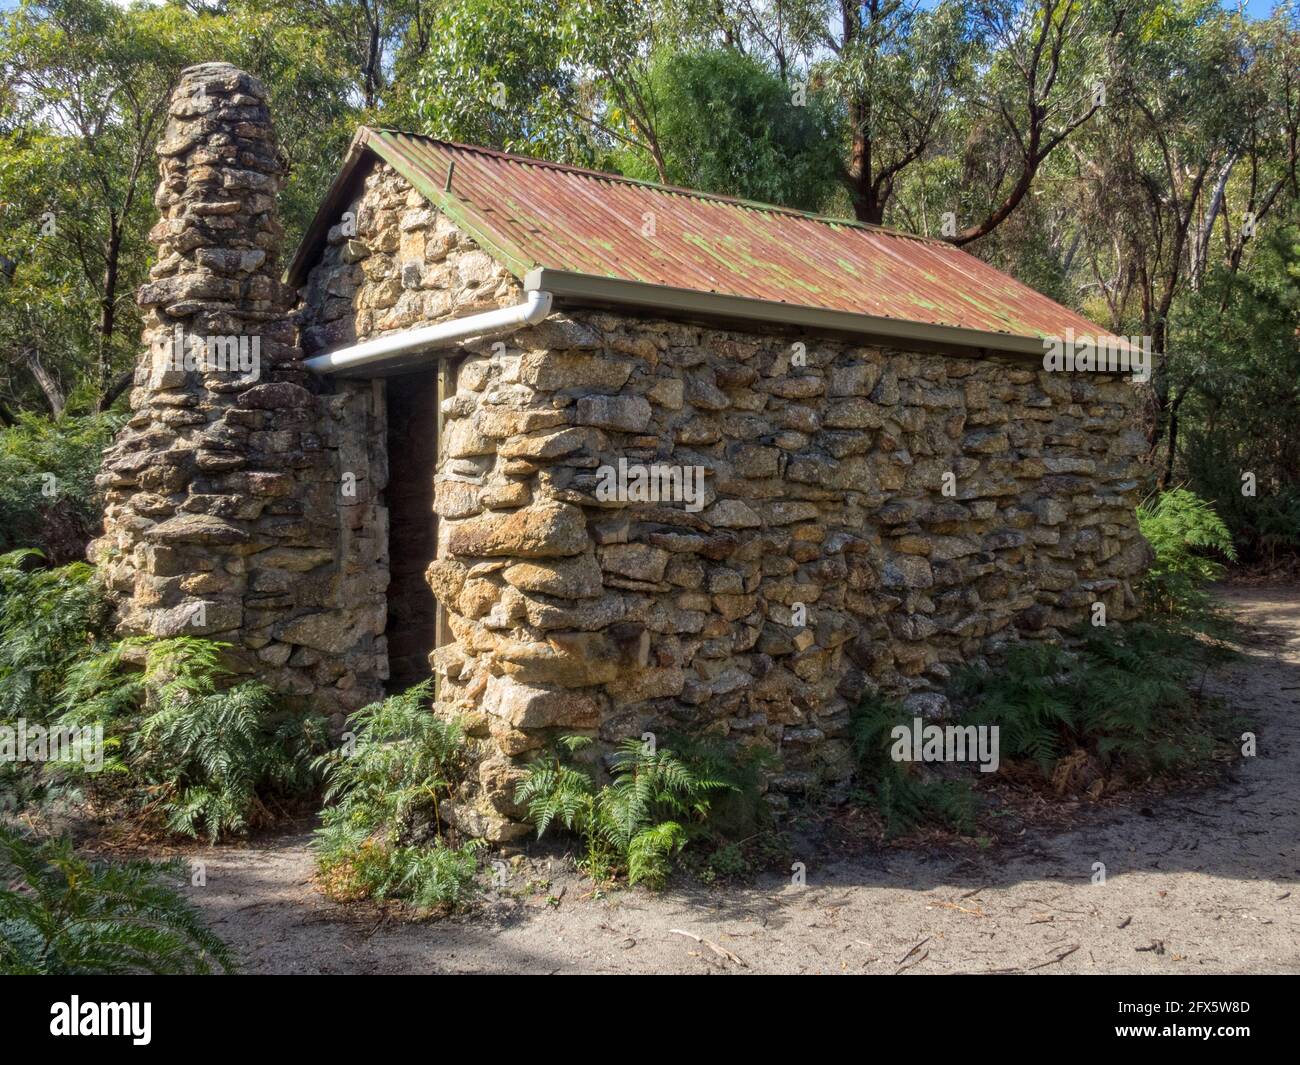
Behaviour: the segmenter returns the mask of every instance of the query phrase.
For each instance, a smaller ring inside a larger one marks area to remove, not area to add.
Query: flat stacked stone
[[[501,840],[527,831],[511,798],[521,766],[561,734],[583,732],[607,744],[647,731],[708,731],[776,751],[782,767],[772,782],[783,793],[839,781],[850,773],[849,712],[864,691],[880,689],[926,717],[945,713],[944,685],[957,665],[979,661],[1012,639],[1055,639],[1102,602],[1112,622],[1133,616],[1133,583],[1149,559],[1134,516],[1142,445],[1132,384],[1116,376],[1051,374],[1022,363],[880,347],[576,310],[510,336],[465,345],[443,413],[444,424],[434,488],[439,550],[427,578],[446,614],[451,640],[433,656],[443,709],[467,715],[474,733],[492,741],[480,766],[478,801],[449,811],[469,830]],[[521,300],[516,280],[389,167],[376,161],[304,286],[303,339],[311,352]],[[620,461],[700,467],[706,472],[701,507],[600,498],[599,471]]]
[[[279,279],[283,230],[276,218],[276,198],[286,178],[260,81],[227,63],[207,63],[185,69],[170,102],[168,122],[159,148],[161,180],[154,200],[162,216],[150,233],[157,260],[136,299],[144,311],[143,349],[130,398],[132,416],[105,456],[98,482],[106,493],[105,532],[90,551],[119,600],[119,628],[124,633],[203,636],[231,643],[230,665],[339,715],[377,696],[383,671],[384,529],[371,467],[368,415],[346,396],[322,401],[309,391],[290,313],[296,294]],[[344,493],[340,463],[344,451],[355,457],[351,470],[360,492]]]

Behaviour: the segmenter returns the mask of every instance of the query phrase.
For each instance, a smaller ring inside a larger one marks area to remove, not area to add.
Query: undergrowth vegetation
[[[176,889],[185,871],[181,862],[157,863],[142,861],[106,863],[77,856],[68,839],[53,839],[38,843],[0,824],[0,975],[51,975],[206,974],[233,969],[231,955],[219,939],[204,927],[196,911]]]
[[[268,804],[312,791],[316,783],[311,757],[326,744],[324,718],[285,712],[267,685],[252,680],[226,686],[232,675],[220,664],[225,645],[190,636],[164,639],[134,638],[119,641],[98,655],[79,661],[69,669],[61,694],[62,724],[102,724],[107,734],[120,733],[125,751],[115,764],[148,796],[148,808],[159,812],[169,830],[189,836],[205,835],[212,841],[274,820]],[[142,659],[137,669],[130,666],[132,658]]]
[[[968,668],[958,673],[952,691],[964,709],[962,722],[999,726],[1002,758],[1031,760],[1046,777],[1051,777],[1063,759],[1081,750],[1095,759],[1102,773],[1130,779],[1170,773],[1204,762],[1226,738],[1227,719],[1216,702],[1200,695],[1195,684],[1209,666],[1227,656],[1229,651],[1169,625],[1133,621],[1127,625],[1084,629],[1070,649],[1047,643],[1011,647],[995,668]]]
[[[26,717],[43,720],[58,703],[58,694],[68,668],[82,656],[93,652],[105,639],[108,608],[93,581],[94,569],[84,562],[57,568],[45,568],[43,553],[34,549],[20,549],[0,556],[0,718]]]
[[[851,721],[851,737],[856,769],[853,798],[873,808],[882,819],[886,836],[895,836],[920,826],[932,824],[968,833],[975,827],[977,804],[967,780],[928,775],[915,764],[891,758],[894,728],[911,728],[911,717],[898,702],[873,694],[863,698],[855,709]]]
[[[1185,488],[1175,488],[1143,503],[1137,511],[1140,530],[1155,552],[1155,560],[1142,585],[1149,609],[1158,613],[1181,617],[1205,615],[1211,599],[1202,586],[1223,576],[1225,568],[1222,560],[1236,561],[1237,556],[1230,531],[1210,504]]]
[[[265,685],[249,680],[238,683],[223,665],[224,645],[195,637],[111,639],[108,605],[84,562],[49,568],[41,552],[23,548],[0,557],[0,722],[7,754],[0,762],[0,815],[22,809],[28,821],[69,802],[88,805],[101,814],[214,840],[270,821],[275,805],[315,790],[312,756],[324,746],[324,719],[285,710]],[[0,821],[0,974],[193,974],[231,970],[231,956],[177,889],[184,871],[180,863],[99,861],[78,855],[67,838],[35,839]],[[53,758],[54,734],[80,736],[79,757]]]
[[[121,419],[116,415],[68,416],[53,421],[26,412],[19,415],[15,425],[0,429],[0,551],[7,551],[26,545],[39,545],[55,562],[68,562],[83,557],[85,547],[100,522],[100,495],[94,483],[104,449]]]
[[[108,610],[86,564],[42,569],[40,553],[26,550],[0,556],[0,724],[15,732],[22,728],[102,730],[101,756],[95,760],[29,761],[20,758],[0,764],[0,783],[18,801],[38,807],[56,800],[93,798],[103,805],[125,803],[128,809],[177,833],[214,840],[270,821],[270,805],[311,792],[317,783],[310,761],[324,745],[324,722],[319,716],[286,711],[265,685],[249,680],[238,683],[222,663],[225,645],[194,637],[110,639],[106,625]]]
[[[468,741],[459,720],[441,717],[431,710],[431,681],[356,711],[343,747],[320,757],[314,767],[325,775],[327,804],[314,843],[323,886],[334,899],[403,898],[422,908],[451,910],[463,907],[477,895],[477,851],[483,846],[479,840],[455,841],[444,839],[440,805],[451,797],[463,780],[469,763]]]
[[[1211,505],[1181,487],[1143,505],[1138,513],[1141,530],[1155,552],[1155,562],[1142,583],[1144,617],[1124,624],[1085,626],[1065,634],[1064,643],[1026,642],[1009,644],[989,663],[957,669],[947,690],[956,713],[939,727],[997,727],[1002,778],[1028,766],[1057,793],[1099,796],[1110,788],[1193,771],[1229,752],[1236,722],[1220,701],[1202,694],[1206,671],[1234,656],[1227,642],[1234,628],[1216,608],[1204,585],[1224,575],[1224,560],[1235,560],[1232,536]],[[853,717],[852,736],[857,767],[855,795],[878,813],[888,837],[933,824],[969,834],[977,823],[981,807],[973,782],[979,777],[955,766],[920,765],[892,758],[893,729],[914,727],[901,705],[873,694],[863,698]]]
[[[549,755],[532,764],[518,788],[514,800],[525,808],[540,837],[555,825],[579,835],[584,849],[579,865],[594,880],[609,880],[625,874],[630,885],[644,882],[653,889],[663,887],[675,858],[691,841],[707,836],[717,841],[723,819],[730,817],[752,824],[758,816],[759,755],[739,752],[729,759],[699,740],[688,754],[678,754],[641,739],[626,739],[610,759],[610,783],[598,784],[594,768],[577,763],[573,756],[592,746],[588,737],[567,736]],[[741,802],[728,806],[728,796],[740,797]]]

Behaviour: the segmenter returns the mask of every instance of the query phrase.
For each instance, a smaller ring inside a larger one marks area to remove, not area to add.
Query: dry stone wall
[[[290,314],[295,294],[279,280],[282,230],[275,216],[275,199],[285,176],[260,82],[226,63],[210,63],[186,69],[173,96],[159,155],[161,180],[155,200],[162,217],[150,234],[158,259],[137,298],[145,313],[144,349],[136,370],[129,422],[106,453],[98,483],[106,490],[105,531],[90,549],[110,588],[120,596],[119,627],[125,633],[203,636],[230,643],[229,665],[343,721],[345,714],[378,696],[388,663],[383,642],[387,536],[378,496],[385,480],[381,391],[370,385],[321,398],[310,391]],[[358,484],[344,483],[345,469]]]
[[[881,688],[927,716],[946,711],[942,688],[956,664],[977,660],[1010,639],[1054,637],[1101,602],[1115,621],[1134,613],[1133,581],[1149,555],[1136,527],[1137,457],[1142,448],[1132,386],[1116,376],[1048,374],[1034,366],[575,311],[502,339],[470,345],[443,408],[445,427],[436,478],[439,556],[427,572],[454,639],[434,655],[444,706],[466,713],[493,752],[481,763],[478,806],[451,811],[470,831],[501,839],[522,833],[511,797],[519,766],[558,733],[586,732],[608,742],[647,731],[708,729],[779,752],[778,791],[792,791],[847,775],[849,706],[866,690]],[[309,351],[519,300],[518,284],[387,167],[376,164],[350,210],[355,226],[337,226],[304,292],[304,345]],[[634,483],[639,467],[701,479],[700,497],[642,500],[604,491],[621,462]]]
[[[512,276],[464,235],[390,167],[377,164],[365,178],[360,189],[338,223],[330,229],[320,262],[311,270],[300,294],[303,353],[310,356],[431,322],[473,314],[518,301],[522,290]]]

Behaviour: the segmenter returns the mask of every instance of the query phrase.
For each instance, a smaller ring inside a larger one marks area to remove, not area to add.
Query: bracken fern
[[[526,807],[540,837],[556,822],[583,838],[586,853],[580,864],[593,879],[609,879],[625,869],[630,885],[642,882],[655,889],[664,886],[673,857],[687,844],[692,828],[706,822],[716,797],[737,788],[732,782],[703,773],[668,750],[658,750],[636,738],[620,743],[611,763],[612,782],[597,789],[593,777],[563,758],[591,743],[584,737],[565,737],[559,749],[530,767],[516,791],[515,802]]]
[[[1202,585],[1221,577],[1225,569],[1217,556],[1234,562],[1237,556],[1230,531],[1209,502],[1182,487],[1169,490],[1138,507],[1137,514],[1140,530],[1155,552],[1155,562],[1143,578],[1142,587],[1150,606],[1157,612],[1175,616],[1202,614],[1209,608],[1210,600]]]
[[[468,763],[467,739],[459,719],[442,717],[431,708],[431,682],[426,682],[357,711],[349,722],[355,741],[348,747],[320,757],[314,766],[325,775],[327,805],[313,843],[326,892],[340,899],[402,897],[423,908],[460,909],[477,894],[477,852],[482,843],[472,840],[455,847],[443,839],[439,806],[463,779]]]
[[[202,923],[198,914],[176,888],[185,868],[178,862],[163,864],[141,861],[114,863],[87,860],[75,854],[67,838],[35,843],[0,825],[0,974],[106,975],[145,974],[204,974],[233,969],[229,950]]]
[[[973,830],[976,814],[976,801],[965,781],[924,776],[918,766],[896,761],[891,757],[892,730],[900,725],[911,727],[911,717],[899,703],[876,694],[866,694],[860,701],[851,718],[850,735],[855,757],[855,794],[880,815],[887,836],[895,836],[921,825],[938,825],[966,832]]]
[[[1127,777],[1166,772],[1206,759],[1226,736],[1226,718],[1216,703],[1193,696],[1194,676],[1229,652],[1171,623],[1132,622],[1125,625],[1088,628],[1076,634],[1073,650],[1045,644],[1013,646],[995,669],[962,669],[954,679],[953,694],[968,707],[961,717],[966,723],[999,726],[1002,757],[1032,759],[1047,777],[1061,757],[1079,749],[1093,753],[1104,768]]]
[[[270,689],[254,680],[223,688],[229,675],[220,662],[227,645],[190,636],[166,639],[130,638],[70,667],[60,697],[64,724],[100,723],[126,735],[126,765],[115,761],[111,767],[124,769],[171,831],[214,840],[270,821],[269,799],[308,792],[316,782],[310,756],[324,744],[324,720],[317,715],[297,715],[282,711]],[[132,668],[131,660],[144,656],[141,668]]]
[[[0,555],[0,720],[22,717],[34,721],[48,721],[57,705],[57,693],[69,663],[98,649],[109,611],[94,581],[94,570],[83,562],[56,568],[43,567],[44,557],[37,549],[23,549]]]

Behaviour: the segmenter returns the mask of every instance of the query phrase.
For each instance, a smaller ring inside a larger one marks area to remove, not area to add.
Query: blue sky
[[[1247,13],[1252,17],[1257,19],[1267,17],[1270,13],[1273,6],[1272,0],[1247,0],[1246,7]]]

